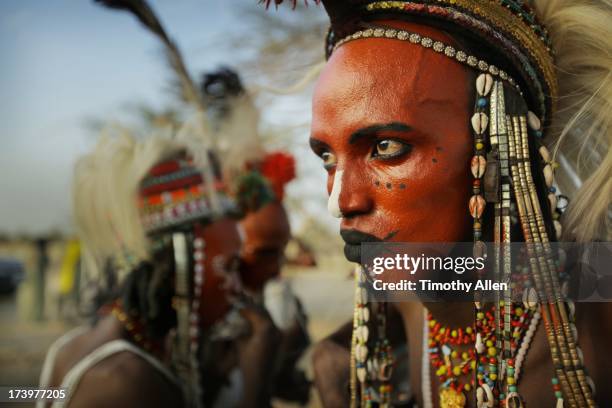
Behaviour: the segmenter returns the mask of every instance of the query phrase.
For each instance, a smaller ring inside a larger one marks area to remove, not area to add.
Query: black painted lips
[[[356,230],[351,230],[347,229],[340,231],[340,235],[345,242],[344,251],[345,257],[351,262],[360,263],[361,259],[361,243],[368,242],[384,242],[385,240],[377,237],[373,235],[369,234]]]

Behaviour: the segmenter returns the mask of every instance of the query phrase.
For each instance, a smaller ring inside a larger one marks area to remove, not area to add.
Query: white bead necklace
[[[523,363],[527,353],[529,347],[535,333],[541,316],[539,311],[536,311],[533,315],[531,320],[530,325],[524,337],[520,347],[517,353],[515,361],[515,380],[518,382],[521,371],[522,362]]]
[[[423,346],[422,355],[421,382],[421,386],[423,402],[423,408],[433,408],[430,372],[430,364],[428,356],[428,349],[429,345],[428,341],[429,327],[427,317],[428,313],[427,308],[423,307],[423,333],[422,348]]]

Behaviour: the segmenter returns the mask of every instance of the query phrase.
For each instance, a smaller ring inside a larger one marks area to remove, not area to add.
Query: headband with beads
[[[505,72],[494,65],[490,64],[485,61],[449,45],[420,34],[400,29],[377,27],[358,31],[342,39],[335,44],[334,50],[346,43],[357,39],[376,38],[380,38],[395,39],[416,44],[444,55],[460,63],[483,72],[486,72],[509,83],[518,89],[517,82]]]
[[[210,221],[218,214],[213,210],[209,194],[210,189],[206,188],[201,170],[197,169],[190,160],[181,159],[179,160],[168,160],[153,167],[140,185],[139,198],[139,206],[141,217],[145,230],[149,234],[180,228],[182,225],[200,220]],[[224,186],[221,182],[216,182],[214,190],[221,205],[221,215],[236,212],[236,207],[226,194]]]

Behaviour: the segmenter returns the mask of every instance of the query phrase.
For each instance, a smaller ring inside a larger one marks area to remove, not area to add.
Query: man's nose
[[[347,169],[336,170],[334,177],[332,188],[328,203],[328,210],[334,217],[341,218],[349,218],[368,213],[372,208],[373,202],[371,198],[369,189],[368,178],[354,169],[346,168]]]

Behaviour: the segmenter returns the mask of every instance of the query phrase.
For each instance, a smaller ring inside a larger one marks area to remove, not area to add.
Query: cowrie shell
[[[364,326],[358,326],[356,329],[356,336],[358,340],[362,343],[366,343],[368,340],[369,334],[369,330],[367,326],[363,325]]]
[[[389,381],[391,377],[393,371],[393,367],[392,364],[389,364],[385,362],[386,363],[382,363],[379,369],[378,376],[377,376],[379,381]]]
[[[372,359],[372,358],[368,360],[368,373],[369,371],[371,377],[375,378],[377,375],[379,368],[379,363],[378,359]]]
[[[596,394],[596,389],[595,384],[591,377],[587,375],[586,377],[586,381],[589,386],[591,389],[592,394]]]
[[[567,297],[569,292],[569,283],[570,282],[566,281],[561,285],[561,293],[563,297]]]
[[[575,325],[576,324],[570,323],[570,329],[572,333],[573,337],[576,342],[578,341],[578,331]]]
[[[474,155],[471,161],[471,171],[474,178],[481,178],[484,174],[486,166],[486,159],[481,155]]]
[[[490,408],[494,406],[493,394],[491,389],[487,383],[483,383],[482,385],[478,387],[476,394],[477,398],[477,408]]]
[[[560,238],[562,234],[562,227],[561,223],[557,220],[554,220],[553,225],[554,223],[555,232],[558,240]]]
[[[567,304],[568,310],[568,314],[570,319],[573,319],[575,314],[575,304],[573,301],[569,300],[568,300]]]
[[[550,164],[548,164],[544,167],[543,172],[544,176],[547,187],[549,188],[552,186],[553,182],[553,172],[552,168]]]
[[[369,308],[365,307],[363,307],[360,312],[361,316],[360,315],[361,319],[365,322],[369,322],[370,312]]]
[[[557,205],[557,198],[555,194],[553,193],[549,193],[548,198],[550,205],[551,211],[553,211],[556,209]]]
[[[359,283],[365,283],[366,281],[366,276],[365,272],[361,266],[360,266],[355,269],[354,273],[358,274],[358,279]]]
[[[584,358],[583,353],[580,347],[576,347],[576,351],[581,365],[583,365],[584,361]]]
[[[539,149],[539,152],[541,156],[545,163],[550,163],[551,161],[551,156],[549,151],[545,146],[541,146]]]
[[[366,289],[364,288],[360,288],[359,291],[359,297],[361,304],[366,304],[368,300],[368,294]]]
[[[528,111],[527,116],[527,120],[530,127],[534,130],[540,130],[541,128],[541,122],[537,115],[531,111]]]
[[[483,74],[479,75],[476,81],[476,89],[479,95],[482,96],[486,96],[490,91],[492,87],[493,83],[493,77],[489,74]]]
[[[364,344],[358,344],[355,349],[355,353],[356,357],[359,362],[365,362],[368,354],[368,349],[366,345]]]
[[[538,296],[536,290],[532,287],[533,288],[528,288],[524,290],[523,295],[523,302],[525,307],[531,309],[535,309],[537,306]]]
[[[486,203],[484,199],[481,195],[473,195],[470,199],[469,203],[469,207],[470,213],[471,214],[473,218],[479,218],[481,217],[485,207]]]
[[[476,391],[477,403],[477,408],[483,408],[484,406],[484,390],[480,387],[478,387]]]
[[[523,406],[518,393],[514,392],[510,392],[507,396],[505,400],[507,408],[522,408],[522,405]]]
[[[476,341],[475,346],[477,353],[481,354],[484,350],[484,345],[482,341],[482,338],[480,333],[477,333]]]
[[[366,370],[364,367],[360,367],[356,369],[357,373],[357,376],[359,380],[361,383],[365,382],[366,376]]]
[[[482,134],[486,129],[488,124],[488,118],[486,114],[482,113],[476,113],[472,116],[471,121],[472,127],[474,131],[478,134]]]

